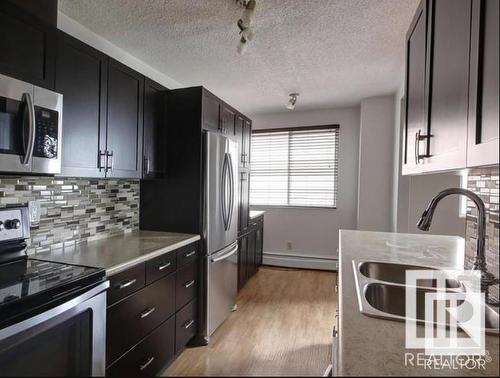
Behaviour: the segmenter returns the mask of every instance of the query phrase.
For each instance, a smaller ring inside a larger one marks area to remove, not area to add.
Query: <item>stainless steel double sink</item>
[[[360,311],[368,316],[398,321],[406,321],[406,270],[437,270],[436,268],[425,266],[409,265],[385,262],[352,260]],[[467,290],[464,284],[455,278],[451,276],[445,280],[447,288],[443,289],[436,288],[436,280],[418,280],[418,286],[415,286],[416,294],[416,319],[411,319],[420,324],[425,324],[425,294],[445,290],[449,292],[463,292]],[[494,309],[487,305],[485,309],[485,333],[499,334],[499,315]],[[464,312],[472,314],[473,309],[469,304],[471,310]],[[463,301],[457,305],[468,306]]]

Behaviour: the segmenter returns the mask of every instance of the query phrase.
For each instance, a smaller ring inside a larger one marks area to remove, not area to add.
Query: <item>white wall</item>
[[[446,174],[439,174],[416,176],[409,177],[409,198],[407,222],[407,229],[403,232],[418,233],[424,233],[415,226],[418,220],[431,199],[442,190],[451,187],[460,187],[460,175],[450,173]],[[427,233],[443,235],[465,236],[466,219],[459,216],[460,206],[460,196],[449,196],[440,202],[434,214],[432,224],[430,229]]]
[[[335,124],[340,124],[339,137],[340,146],[339,157],[339,179],[337,209],[309,209],[252,207],[256,209],[266,210],[265,218],[264,243],[265,263],[274,263],[279,265],[315,268],[331,267],[331,259],[337,259],[338,234],[339,228],[350,229],[356,229],[358,179],[359,135],[360,111],[359,107],[353,107],[327,110],[307,111],[295,111],[251,116],[254,129]],[[291,251],[287,249],[288,241],[292,243]]]
[[[357,225],[358,230],[379,231],[391,231],[392,227],[393,200],[394,152],[394,95],[381,96],[364,99],[361,103],[360,128],[359,157],[358,200]]]
[[[58,14],[57,27],[61,30],[115,59],[135,70],[141,73],[147,77],[163,85],[168,88],[173,89],[183,87],[180,83],[159,71],[146,64],[129,53],[113,44],[63,13],[59,11]]]

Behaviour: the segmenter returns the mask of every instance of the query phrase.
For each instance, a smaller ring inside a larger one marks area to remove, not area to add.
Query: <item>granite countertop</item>
[[[192,243],[200,239],[200,235],[140,230],[121,235],[68,247],[57,249],[47,252],[36,254],[34,258],[64,263],[104,268],[108,276],[122,271],[132,266]]]
[[[419,353],[424,351],[405,349],[405,323],[370,317],[360,313],[352,264],[352,259],[380,261],[462,269],[464,264],[465,244],[464,240],[458,237],[414,234],[403,234],[340,230],[339,265],[339,375],[361,375],[380,376],[384,375],[407,376],[437,375],[442,376],[498,376],[499,348],[499,335],[486,335],[486,347],[492,359],[486,366],[486,370],[450,369],[446,368],[439,370],[405,366],[405,352]]]
[[[252,219],[254,219],[263,215],[264,215],[265,211],[254,210],[250,210],[249,214],[249,218]]]

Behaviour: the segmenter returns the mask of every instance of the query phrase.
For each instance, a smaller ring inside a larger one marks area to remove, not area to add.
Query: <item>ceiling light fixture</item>
[[[287,103],[286,104],[286,108],[290,110],[294,110],[296,105],[297,99],[300,94],[298,93],[293,93],[289,94],[289,99]]]
[[[255,0],[237,0],[235,1],[245,8],[243,12],[242,17],[238,20],[237,25],[240,30],[240,38],[237,49],[238,53],[242,55],[246,52],[248,45],[249,41],[253,39],[255,33],[254,30],[254,18],[256,2]]]

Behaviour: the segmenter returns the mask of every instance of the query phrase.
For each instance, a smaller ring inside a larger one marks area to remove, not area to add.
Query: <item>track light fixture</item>
[[[235,1],[245,8],[241,17],[238,21],[237,25],[240,30],[240,38],[237,49],[238,53],[242,55],[246,52],[248,45],[249,41],[253,39],[255,33],[254,30],[254,16],[255,12],[256,0],[237,0]]]

